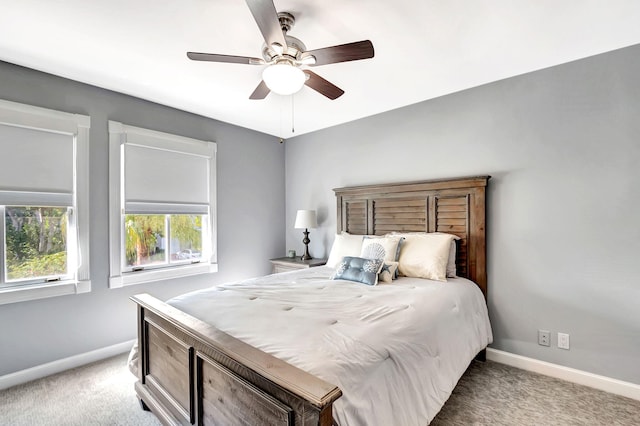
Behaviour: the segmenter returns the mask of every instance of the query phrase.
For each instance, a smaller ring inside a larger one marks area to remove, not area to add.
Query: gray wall
[[[235,279],[261,275],[270,272],[269,258],[281,256],[284,244],[284,147],[273,137],[105,90],[0,62],[0,99],[91,116],[90,148],[91,196],[91,268],[92,290],[89,294],[59,297],[0,306],[0,376],[34,366],[136,338],[135,308],[128,296],[144,291],[163,299],[188,291]],[[219,272],[215,274],[141,285],[112,290],[108,289],[108,120],[199,139],[217,141],[218,228]]]
[[[492,175],[488,193],[488,244],[489,306],[494,335],[493,348],[640,384],[640,280],[637,267],[640,257],[640,196],[640,45],[493,83],[311,134],[302,135],[286,142],[286,248],[302,249],[302,232],[293,228],[296,209],[318,208],[320,228],[311,231],[310,253],[317,258],[328,254],[336,229],[335,198],[331,188],[354,185],[488,174]],[[537,345],[537,329],[552,330],[552,348]],[[556,332],[570,333],[571,350],[557,349]]]

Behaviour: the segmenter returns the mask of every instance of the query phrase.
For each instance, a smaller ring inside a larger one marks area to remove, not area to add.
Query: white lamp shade
[[[317,226],[317,218],[315,210],[298,210],[297,212],[296,219],[294,227],[297,229],[316,228]]]
[[[299,91],[305,83],[306,77],[302,70],[295,66],[285,63],[276,63],[265,68],[262,75],[263,80],[269,89],[273,92],[280,95],[290,95]]]

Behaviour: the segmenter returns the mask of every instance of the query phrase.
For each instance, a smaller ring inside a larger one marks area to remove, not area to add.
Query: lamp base
[[[305,251],[301,258],[301,260],[309,260],[313,258],[309,255],[308,245],[310,243],[310,239],[308,237],[309,233],[307,228],[306,227],[304,232],[303,230],[304,236],[303,242],[305,245]]]

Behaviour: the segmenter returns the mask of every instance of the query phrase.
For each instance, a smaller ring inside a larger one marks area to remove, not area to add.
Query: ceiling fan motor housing
[[[294,37],[286,34],[295,25],[295,18],[290,12],[279,12],[278,17],[285,39],[287,45],[281,52],[273,48],[274,47],[263,43],[262,55],[266,62],[270,62],[279,59],[279,57],[285,57],[280,59],[300,60],[302,53],[306,52],[306,47],[302,41]]]
[[[263,49],[262,54],[265,61],[270,62],[276,59],[280,56],[288,57],[293,60],[297,60],[301,59],[301,54],[306,51],[306,47],[302,41],[294,37],[285,34],[285,38],[287,45],[281,54],[274,50],[272,46],[268,46],[265,44],[263,44]]]

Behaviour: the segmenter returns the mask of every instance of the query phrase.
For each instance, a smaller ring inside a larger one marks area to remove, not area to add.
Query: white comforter
[[[475,355],[493,340],[484,299],[477,286],[463,277],[441,282],[403,277],[389,284],[380,284],[374,287],[347,281],[328,279],[333,270],[324,266],[305,270],[273,275],[236,283],[222,285],[176,297],[168,303],[246,342],[340,387],[344,395],[334,403],[334,420],[340,425],[426,425],[436,415]]]

